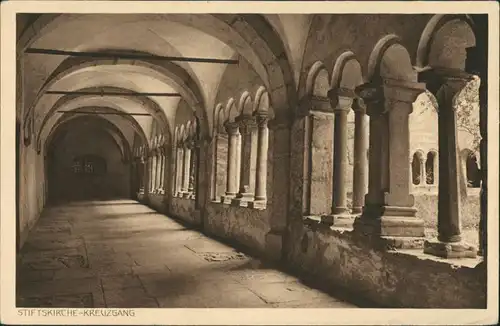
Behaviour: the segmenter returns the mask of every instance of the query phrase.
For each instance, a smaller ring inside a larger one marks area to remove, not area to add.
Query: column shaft
[[[183,192],[188,192],[189,184],[190,172],[191,148],[185,146],[184,151],[184,158],[183,167],[184,171],[183,176]]]
[[[368,139],[368,118],[365,113],[365,108],[359,108],[359,103],[357,103],[355,107],[355,124],[354,147],[354,158],[353,181],[352,213],[355,214],[361,213],[364,205],[364,197],[367,191],[368,175],[367,147]]]
[[[231,199],[236,195],[237,189],[237,167],[238,157],[238,138],[239,134],[238,125],[233,123],[226,123],[226,130],[228,134],[228,144],[227,167],[226,190],[225,198]]]
[[[249,201],[253,199],[253,191],[252,186],[255,182],[255,175],[256,155],[255,151],[257,144],[257,139],[255,118],[250,116],[238,116],[238,121],[242,138],[241,147],[241,163],[240,184],[239,191],[235,198],[241,199],[245,199],[245,201]]]
[[[257,158],[256,175],[255,198],[256,201],[267,201],[267,175],[268,153],[269,132],[267,124],[268,121],[267,116],[261,115],[257,115],[258,131]]]

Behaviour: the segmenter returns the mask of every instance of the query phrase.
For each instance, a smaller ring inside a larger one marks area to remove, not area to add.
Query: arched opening
[[[411,164],[412,170],[412,181],[413,185],[420,185],[424,184],[424,180],[422,180],[423,175],[421,167],[421,163],[422,159],[420,152],[415,152],[413,156]]]
[[[467,187],[475,188],[479,188],[481,180],[480,175],[480,170],[478,165],[477,158],[475,154],[471,152],[467,152],[467,154],[465,157],[466,174],[467,180]]]
[[[131,176],[131,168],[125,161],[120,146],[109,130],[94,123],[96,119],[86,119],[75,119],[60,127],[55,132],[48,146],[46,162],[48,177],[48,184],[49,202],[56,203],[84,200],[124,198],[130,198]]]
[[[437,183],[436,177],[435,174],[437,170],[436,168],[437,154],[436,152],[431,151],[429,152],[428,152],[426,161],[425,165],[426,171],[426,184],[431,185],[433,185]]]

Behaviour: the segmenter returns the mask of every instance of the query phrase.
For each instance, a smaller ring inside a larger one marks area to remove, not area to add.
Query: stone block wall
[[[195,208],[195,199],[182,198],[178,197],[173,197],[171,200],[170,214],[171,214],[175,217],[180,219],[190,224],[190,225],[197,226],[201,224],[201,219],[198,213]]]
[[[304,225],[302,221],[297,221],[292,224],[291,233],[292,250],[288,253],[288,262],[290,266],[316,280],[321,281],[324,286],[343,286],[354,294],[388,307],[423,308],[486,308],[486,269],[484,265],[477,265],[478,260],[446,260],[424,255],[421,249],[407,250],[398,252],[377,250],[364,239],[356,237],[351,231],[336,230],[326,227],[312,228]]]
[[[268,214],[267,210],[250,209],[243,207],[235,207],[225,204],[212,202],[207,205],[204,228],[207,233],[236,242],[245,247],[260,254],[266,254],[266,236],[270,230],[270,224],[268,220]]]

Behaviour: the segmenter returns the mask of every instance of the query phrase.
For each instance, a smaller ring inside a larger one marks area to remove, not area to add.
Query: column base
[[[361,215],[363,211],[363,209],[360,205],[360,207],[353,207],[351,211],[351,214],[354,215]]]
[[[233,206],[245,207],[249,207],[249,203],[253,201],[253,194],[244,194],[238,193],[234,199],[232,199],[231,204]]]
[[[321,223],[325,225],[339,227],[352,227],[354,222],[354,217],[348,214],[344,214],[346,215],[322,215],[321,218]]]
[[[220,202],[224,204],[231,204],[231,202],[234,198],[235,195],[226,194],[226,195],[221,196],[221,198]]]
[[[459,242],[453,243],[442,242],[436,239],[431,240],[424,241],[424,253],[443,258],[477,258],[477,249],[473,246],[467,244],[463,242]]]
[[[190,192],[186,192],[182,194],[182,197],[186,199],[189,199],[191,195],[191,193]]]
[[[266,200],[255,200],[248,203],[248,207],[254,209],[265,209],[267,206]]]
[[[368,236],[376,236],[380,237],[384,236],[393,237],[425,237],[424,219],[414,217],[416,211],[414,208],[400,207],[391,207],[385,206],[377,209],[366,209],[360,216],[356,218],[353,226],[355,231]],[[380,211],[383,215],[376,214]]]

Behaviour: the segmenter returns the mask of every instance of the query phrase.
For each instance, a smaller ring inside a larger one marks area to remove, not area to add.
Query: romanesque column
[[[257,160],[256,173],[255,201],[266,201],[267,199],[266,191],[267,187],[267,176],[268,152],[269,132],[267,122],[268,124],[268,118],[267,113],[261,112],[257,113],[256,117],[258,128]]]
[[[143,156],[142,155],[139,159],[139,192],[144,192],[145,188],[145,161]]]
[[[178,144],[177,150],[177,154],[176,175],[176,183],[175,194],[176,196],[180,196],[182,192],[183,176],[184,171],[183,167],[184,155],[184,150],[182,144]]]
[[[196,143],[193,141],[191,144],[192,151],[191,155],[190,166],[190,173],[188,191],[192,197],[194,195],[195,181],[196,172],[196,168],[197,152]]]
[[[353,187],[352,214],[358,214],[362,212],[362,208],[364,205],[364,197],[367,191],[368,171],[367,151],[368,149],[368,118],[366,114],[366,106],[362,103],[362,99],[357,98],[353,104],[353,109],[355,113],[355,124],[354,147]]]
[[[406,81],[384,80],[382,84],[366,84],[358,88],[358,95],[364,99],[367,106],[367,112],[370,117],[370,128],[369,137],[370,141],[369,160],[369,189],[365,199],[365,205],[362,216],[355,222],[354,228],[364,233],[376,236],[393,237],[424,237],[424,227],[423,220],[415,217],[414,197],[410,193],[410,166],[407,161],[410,154],[409,141],[409,116],[413,108],[413,103],[416,99],[425,89],[425,84]],[[399,245],[405,245],[402,241]]]
[[[231,199],[236,195],[237,191],[236,185],[237,169],[238,144],[239,128],[238,124],[233,122],[234,123],[226,123],[225,127],[228,134],[228,144],[227,167],[226,190],[225,196],[222,196],[222,202],[227,203],[231,203]]]
[[[347,117],[353,101],[354,94],[349,94],[352,96],[347,96],[343,90],[333,90],[328,93],[330,97],[335,97],[333,100],[332,108],[335,114],[334,127],[334,153],[333,157],[334,161],[333,174],[333,192],[332,215],[340,217],[349,217],[350,215],[347,206],[347,194],[346,181],[348,162],[348,152],[347,148],[348,142]]]
[[[236,188],[236,192],[237,194],[240,188],[241,173],[242,167],[241,159],[242,145],[242,137],[240,129],[236,137],[236,153],[237,151],[236,160],[236,182],[235,184]]]
[[[161,150],[161,154],[160,167],[161,165],[160,172],[160,183],[159,187],[162,192],[164,191],[164,187],[165,169],[165,152],[163,147]]]
[[[240,116],[236,118],[239,125],[242,139],[241,146],[241,154],[240,185],[238,193],[233,201],[234,204],[240,205],[244,202],[252,201],[254,195],[252,186],[255,182],[255,172],[256,158],[255,151],[257,144],[257,138],[255,117],[249,116]]]
[[[182,189],[183,195],[187,194],[189,190],[189,185],[191,161],[191,143],[187,142],[186,143],[184,149],[183,171],[183,187]]]
[[[461,198],[459,190],[459,154],[457,150],[457,131],[455,98],[473,78],[473,76],[460,72],[455,72],[455,75],[442,75],[437,72],[437,77],[442,79],[442,84],[437,93],[437,97],[439,106],[438,125],[439,159],[438,214],[438,235],[437,240],[430,241],[426,241],[424,245],[424,252],[430,254],[446,258],[475,257],[477,253],[476,249],[462,242],[460,221],[461,219]]]

